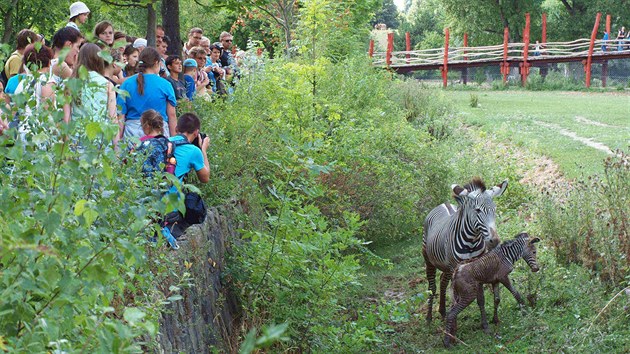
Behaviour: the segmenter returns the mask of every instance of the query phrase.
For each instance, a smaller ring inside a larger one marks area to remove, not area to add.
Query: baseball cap
[[[183,65],[185,67],[196,67],[198,66],[196,61],[193,59],[189,58],[189,59],[184,60]]]

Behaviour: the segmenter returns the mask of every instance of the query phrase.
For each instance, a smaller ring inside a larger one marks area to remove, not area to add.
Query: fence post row
[[[408,32],[405,33],[406,45],[406,51],[409,52],[411,51],[411,48],[410,33]],[[409,64],[410,62],[411,55],[408,53],[406,55],[406,63]]]
[[[602,65],[602,71],[601,75],[602,87],[607,87],[608,65],[608,60],[603,60]],[[606,34],[607,32],[610,40],[611,32],[611,15],[607,13],[606,20]],[[603,46],[603,50],[604,52],[606,47],[607,48],[606,42]]]
[[[509,64],[507,60],[508,54],[509,28],[505,26],[504,31],[503,52],[503,62],[500,66],[500,71],[503,76],[503,83],[505,84],[507,81],[507,77],[509,74],[509,68],[510,68]]]
[[[368,54],[370,58],[373,58],[374,48],[374,41],[372,38],[369,43],[369,47]]]
[[[527,78],[529,71],[530,64],[527,62],[528,56],[528,50],[530,42],[530,14],[526,12],[526,20],[524,32],[523,36],[524,40],[523,58],[523,62],[521,64],[520,62],[521,72],[522,86],[524,87],[526,86]]]
[[[466,61],[468,60],[466,47],[467,49],[468,45],[468,34],[464,32],[464,44],[463,42],[464,48],[463,52],[464,56],[463,58],[465,62]],[[468,68],[466,65],[462,70],[462,81],[464,85],[466,85],[468,80]]]
[[[387,46],[386,61],[388,68],[392,63],[392,56],[393,46],[394,34],[393,32],[389,32],[387,36]]]
[[[595,24],[591,35],[589,47],[588,54],[585,65],[586,79],[586,88],[590,88],[591,74],[592,56],[594,48],[594,44],[601,17],[601,13],[598,12],[596,16]]]
[[[443,87],[445,88],[447,87],[447,83],[448,77],[447,78],[448,70],[448,61],[449,39],[450,35],[449,33],[449,29],[445,27],[444,33],[445,31],[445,40],[443,60],[443,66],[439,67],[442,72],[443,83]]]

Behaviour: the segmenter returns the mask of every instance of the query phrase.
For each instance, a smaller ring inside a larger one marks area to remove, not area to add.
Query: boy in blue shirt
[[[188,99],[192,101],[196,93],[196,82],[195,78],[197,69],[197,62],[193,59],[188,59],[184,60],[183,65],[183,73],[184,79],[186,83],[186,94]]]
[[[207,136],[201,139],[200,132],[200,120],[194,113],[185,113],[177,120],[177,130],[178,134],[168,139],[176,146],[174,152],[174,156],[176,160],[176,165],[174,173],[177,178],[182,182],[187,174],[193,169],[196,173],[198,178],[201,183],[208,183],[210,175],[209,164],[207,156],[207,149],[211,140]],[[172,193],[176,192],[176,188],[174,187],[168,192]]]

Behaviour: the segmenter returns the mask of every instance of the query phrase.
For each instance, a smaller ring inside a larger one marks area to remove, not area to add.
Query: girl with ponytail
[[[124,93],[118,95],[117,103],[121,108],[119,112],[119,119],[124,122],[124,131],[120,133],[127,137],[140,137],[144,135],[140,122],[140,116],[147,110],[152,109],[159,112],[165,122],[163,135],[167,137],[175,134],[176,124],[176,99],[172,85],[165,79],[159,77],[160,63],[160,55],[153,47],[147,47],[140,54],[137,66],[138,73],[125,80],[120,88]]]

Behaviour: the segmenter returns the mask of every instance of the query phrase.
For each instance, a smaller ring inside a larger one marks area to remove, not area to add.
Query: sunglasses
[[[232,42],[234,40],[230,39],[224,39],[224,41],[228,42]]]

